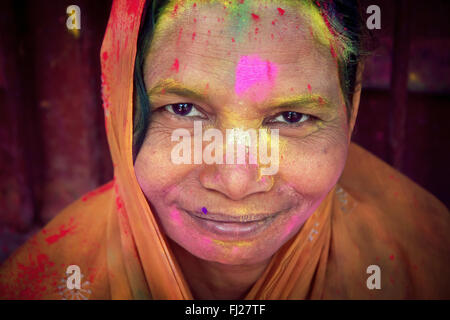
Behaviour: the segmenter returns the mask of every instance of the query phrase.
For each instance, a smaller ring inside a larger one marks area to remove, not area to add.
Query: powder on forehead
[[[301,17],[307,24],[311,35],[320,45],[325,46],[330,49],[332,55],[343,60],[348,59],[349,55],[355,51],[350,40],[342,33],[333,31],[338,23],[328,17],[323,7],[319,8],[310,0],[260,0],[256,1],[248,0],[179,0],[175,1],[169,1],[161,10],[160,17],[157,24],[154,41],[162,40],[168,36],[173,36],[174,26],[181,28],[184,22],[201,9],[204,13],[199,16],[206,16],[214,10],[220,9],[223,13],[224,21],[228,27],[232,34],[236,35],[236,41],[245,34],[244,30],[251,25],[252,22],[259,22],[267,10],[273,10],[271,16],[278,15],[280,19],[291,10],[295,10],[299,17]],[[275,23],[276,19],[271,22]]]
[[[236,68],[235,83],[235,91],[237,95],[241,96],[247,92],[250,92],[251,96],[250,97],[252,101],[259,102],[264,101],[273,87],[274,87],[278,72],[278,68],[276,64],[269,61],[263,61],[256,55],[251,55],[249,56],[241,56],[241,57]]]

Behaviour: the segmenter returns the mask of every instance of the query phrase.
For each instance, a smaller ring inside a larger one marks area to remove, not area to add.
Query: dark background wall
[[[82,195],[112,178],[112,167],[105,134],[100,89],[100,65],[99,52],[112,0],[72,0],[48,1],[2,0],[0,4],[0,262],[67,205]],[[379,46],[368,59],[364,76],[364,86],[354,140],[401,171],[432,193],[449,207],[450,201],[449,172],[450,105],[450,32],[448,15],[450,2],[445,0],[434,1],[432,6],[425,1],[385,0],[362,0],[363,8],[374,3],[381,7],[382,29],[373,31]],[[66,7],[74,3],[81,8],[81,29],[78,35],[67,31],[66,25]]]

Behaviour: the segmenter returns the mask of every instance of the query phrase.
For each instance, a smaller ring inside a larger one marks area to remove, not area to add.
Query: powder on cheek
[[[170,218],[178,225],[182,224],[181,223],[181,220],[180,213],[177,209],[173,209],[170,213]]]
[[[302,218],[303,217],[299,215],[295,215],[289,220],[284,233],[283,237],[285,238],[289,236],[294,228],[299,226],[298,225],[301,223]]]
[[[212,242],[211,238],[206,237],[202,237],[199,239],[202,247],[203,248],[205,249],[210,247]]]
[[[257,55],[251,55],[247,56],[242,56],[236,68],[235,81],[235,91],[238,96],[248,94],[251,100],[255,102],[260,102],[264,100],[274,86],[278,73],[278,68],[276,64],[269,61],[264,61]]]

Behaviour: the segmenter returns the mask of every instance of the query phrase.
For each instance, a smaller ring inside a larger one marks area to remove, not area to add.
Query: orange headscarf
[[[101,52],[102,70],[102,87],[107,135],[114,166],[114,180],[82,197],[62,212],[7,260],[0,270],[0,298],[8,299],[193,299],[192,294],[166,238],[157,222],[135,177],[132,154],[133,72],[139,26],[145,0],[114,0]],[[272,258],[264,273],[247,294],[246,299],[397,298],[450,298],[450,282],[448,268],[450,261],[450,222],[448,209],[434,197],[380,160],[353,143],[349,150],[349,157],[342,177],[295,237],[282,246]],[[378,265],[381,271],[381,289],[370,290],[366,284],[368,265]],[[81,288],[69,289],[66,284],[69,276],[66,272],[68,265],[77,265],[82,273]]]

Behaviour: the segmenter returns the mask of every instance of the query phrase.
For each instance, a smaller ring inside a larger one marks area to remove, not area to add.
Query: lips
[[[272,217],[278,213],[270,214],[257,214],[239,215],[235,215],[218,213],[208,212],[207,214],[203,213],[194,212],[189,210],[184,210],[188,213],[193,216],[203,219],[210,220],[218,222],[239,223],[255,222],[264,220],[268,218]]]
[[[203,231],[223,240],[244,240],[255,236],[271,225],[275,218],[281,212],[277,212],[272,214],[251,214],[242,216],[230,215],[219,213],[210,213],[204,214],[185,210],[181,210],[184,212],[191,218],[195,226]]]

